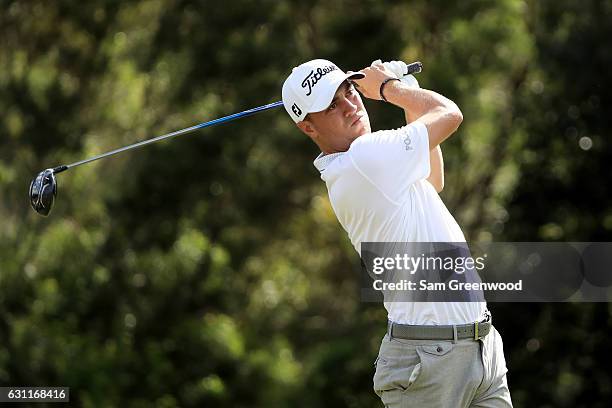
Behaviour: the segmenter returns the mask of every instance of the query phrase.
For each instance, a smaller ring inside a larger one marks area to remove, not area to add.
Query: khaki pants
[[[374,389],[386,407],[392,408],[425,407],[446,408],[505,408],[512,407],[506,376],[507,369],[503,352],[502,338],[493,326],[488,335],[484,338],[477,341],[469,339],[460,340],[455,343],[451,341],[390,339],[388,333],[382,340],[378,357],[375,364]]]

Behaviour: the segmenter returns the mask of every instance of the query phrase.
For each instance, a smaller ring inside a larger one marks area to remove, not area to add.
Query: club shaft
[[[86,159],[67,165],[58,166],[53,170],[56,173],[67,170],[74,167],[88,163],[126,151],[134,149],[163,140],[184,134],[192,132],[196,130],[230,121],[236,119],[254,114],[266,110],[278,107],[282,105],[282,101],[278,101],[273,103],[261,106],[213,120],[205,122],[183,129],[149,139],[127,146],[104,153],[97,156]]]
[[[192,132],[196,130],[226,122],[280,106],[282,105],[282,101],[278,101],[273,103],[261,106],[223,117],[199,124],[163,135],[149,139],[127,146],[120,148],[89,158],[66,165],[61,165],[54,168],[54,173],[59,173],[66,170],[107,157],[112,156],[130,150],[145,146],[156,142]],[[421,62],[415,62],[407,65],[407,75],[413,74],[421,72],[422,68]]]

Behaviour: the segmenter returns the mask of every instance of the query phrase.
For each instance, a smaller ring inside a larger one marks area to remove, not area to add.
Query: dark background
[[[52,216],[44,219],[30,209],[26,193],[31,178],[41,169],[78,160],[130,143],[280,99],[281,84],[292,67],[314,57],[330,58],[345,70],[358,70],[377,58],[424,62],[420,83],[457,101],[465,117],[457,134],[443,145],[447,184],[441,196],[471,241],[611,241],[612,203],[608,189],[612,150],[607,141],[612,127],[612,1],[526,0],[407,1],[226,1],[0,1],[0,385],[70,386],[73,405],[144,407],[257,407],[380,406],[372,390],[373,363],[387,322],[384,307],[359,302],[358,258],[331,210],[323,183],[312,163],[318,149],[295,128],[282,108],[82,167],[58,176],[59,194]],[[608,407],[612,390],[608,357],[611,311],[609,303],[490,304],[495,323],[504,338],[510,388],[516,407]],[[366,103],[375,129],[401,126],[401,110],[375,101]]]

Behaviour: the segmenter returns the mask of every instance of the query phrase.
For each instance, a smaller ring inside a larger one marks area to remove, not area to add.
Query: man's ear
[[[310,121],[306,119],[297,123],[297,125],[300,129],[304,133],[315,141],[318,137],[318,133],[314,127],[311,121]]]

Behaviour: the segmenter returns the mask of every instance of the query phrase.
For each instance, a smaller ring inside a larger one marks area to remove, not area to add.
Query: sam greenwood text
[[[378,279],[373,281],[373,288],[378,291],[417,291],[421,290],[434,291],[444,291],[448,290],[455,291],[522,291],[522,279],[515,282],[461,282],[457,280],[451,280],[447,282],[432,282],[422,279],[416,282],[403,279],[397,282],[385,282],[382,280]]]

